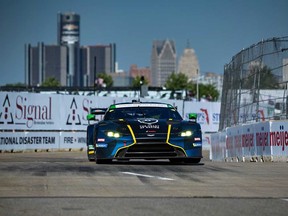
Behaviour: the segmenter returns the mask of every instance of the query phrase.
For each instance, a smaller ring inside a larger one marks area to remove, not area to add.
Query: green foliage
[[[165,86],[167,89],[172,91],[171,94],[171,98],[172,98],[176,90],[186,90],[188,95],[187,100],[190,96],[196,98],[197,96],[197,85],[195,82],[191,82],[193,81],[188,82],[188,78],[185,74],[181,73],[172,73],[168,78],[166,82]],[[210,84],[207,85],[201,84],[198,85],[199,91],[199,98],[205,97],[205,98],[209,97],[211,101],[217,101],[219,97],[219,93],[216,88],[216,87]]]
[[[185,74],[181,73],[172,73],[168,78],[165,84],[165,87],[169,90],[175,91],[176,90],[182,90],[187,88],[188,82],[188,78]]]
[[[112,76],[106,73],[99,73],[98,75],[97,73],[97,78],[102,78],[104,82],[108,88],[113,86],[113,80]]]
[[[210,84],[205,85],[200,83],[198,86],[199,90],[199,98],[206,98],[210,97],[209,101],[210,100],[213,101],[217,101],[219,97],[220,94],[219,93],[215,86]],[[189,96],[192,97],[197,98],[197,84],[192,82],[189,82],[187,88]]]
[[[255,88],[264,89],[279,89],[280,87],[276,76],[272,73],[271,69],[266,66],[262,67],[257,65],[250,68],[250,71],[247,77],[243,80],[242,84],[242,88],[245,89],[251,89]],[[260,83],[259,81],[260,78]]]
[[[42,84],[41,86],[44,87],[59,87],[60,85],[60,83],[56,78],[52,77],[48,77]]]
[[[141,84],[141,80],[141,76],[137,76],[133,79],[132,86],[132,87],[136,88],[140,88]],[[148,81],[144,76],[144,82],[142,84],[147,85],[148,85],[149,82]]]

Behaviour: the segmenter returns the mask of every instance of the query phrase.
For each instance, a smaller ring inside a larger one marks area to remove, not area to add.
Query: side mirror
[[[88,114],[86,117],[87,120],[96,120],[95,115],[93,114]]]
[[[189,113],[188,118],[189,116],[189,121],[194,122],[196,123],[197,121],[197,114],[195,113]]]

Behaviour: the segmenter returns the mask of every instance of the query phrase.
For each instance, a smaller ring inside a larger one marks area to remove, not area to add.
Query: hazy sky
[[[24,45],[29,42],[35,47],[39,41],[48,45],[57,44],[57,12],[74,12],[80,14],[80,45],[90,45],[116,43],[116,52],[119,68],[128,71],[131,64],[136,64],[140,67],[150,66],[150,58],[153,40],[171,39],[175,41],[178,59],[187,45],[187,40],[191,41],[190,46],[195,50],[200,66],[201,73],[210,72],[223,73],[224,65],[230,62],[233,55],[250,46],[260,41],[274,37],[288,36],[288,0],[0,0],[0,86],[9,83],[24,82]]]

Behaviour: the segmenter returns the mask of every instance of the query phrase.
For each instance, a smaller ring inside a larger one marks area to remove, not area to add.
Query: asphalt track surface
[[[234,215],[283,215],[288,216],[288,162],[212,162],[207,158],[207,154],[200,164],[172,164],[168,161],[164,160],[149,161],[139,160],[127,162],[117,162],[105,165],[97,165],[93,162],[87,161],[85,152],[40,152],[36,153],[0,153],[0,215],[80,215],[166,215]]]

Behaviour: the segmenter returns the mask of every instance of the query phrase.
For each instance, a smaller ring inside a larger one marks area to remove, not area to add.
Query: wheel
[[[95,159],[91,157],[88,156],[88,160],[91,162],[96,160]]]
[[[87,152],[87,157],[89,161],[95,161],[95,157],[94,154],[89,154],[88,150]]]
[[[112,163],[112,159],[98,159],[96,158],[95,160],[96,164],[107,164]]]

